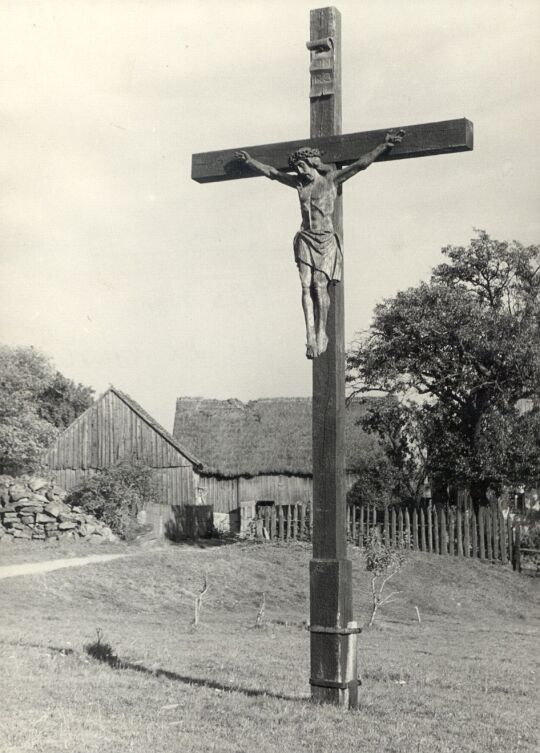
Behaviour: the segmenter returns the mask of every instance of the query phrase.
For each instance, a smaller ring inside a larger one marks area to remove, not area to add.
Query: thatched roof
[[[222,400],[180,397],[177,403],[173,434],[201,458],[204,465],[204,472],[225,477],[283,473],[293,475],[311,476],[312,470],[311,425],[311,398],[283,398],[261,399],[244,403],[236,399]],[[346,470],[356,470],[367,448],[375,445],[375,440],[365,434],[357,424],[358,417],[365,409],[356,401],[348,406],[346,413]]]

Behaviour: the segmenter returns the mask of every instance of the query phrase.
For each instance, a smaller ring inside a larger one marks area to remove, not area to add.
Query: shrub
[[[536,549],[540,551],[540,526],[537,525],[536,527],[531,527],[527,530],[521,532],[520,543],[521,547],[524,548]]]
[[[93,515],[110,527],[114,533],[127,540],[133,538],[137,530],[137,514],[150,502],[157,502],[157,492],[152,469],[144,465],[131,462],[122,462],[101,471],[79,483],[70,493],[67,502],[72,505],[80,507],[86,512]]]

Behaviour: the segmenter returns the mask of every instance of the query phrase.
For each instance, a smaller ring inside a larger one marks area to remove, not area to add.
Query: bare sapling
[[[266,601],[266,596],[264,591],[262,595],[261,601],[257,615],[255,624],[255,628],[262,628],[266,626],[266,617],[265,613]]]
[[[387,584],[402,568],[405,561],[405,555],[400,551],[394,549],[383,542],[378,528],[374,528],[370,533],[365,553],[366,559],[366,569],[371,575],[372,609],[368,627],[373,625],[379,608],[392,602],[399,591],[394,591],[384,594],[384,590]]]
[[[202,589],[200,593],[194,596],[194,621],[193,623],[194,627],[197,627],[199,623],[201,609],[202,607],[202,600],[208,589],[207,577],[205,573],[203,576],[203,585]]]

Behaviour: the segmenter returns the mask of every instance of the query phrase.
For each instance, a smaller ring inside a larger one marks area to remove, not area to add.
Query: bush
[[[128,540],[132,539],[137,531],[137,515],[148,503],[157,502],[157,492],[152,469],[142,464],[122,462],[101,471],[79,483],[70,493],[67,502],[72,505],[80,507],[87,513],[91,514],[110,527],[112,531],[122,538]]]
[[[521,547],[540,550],[540,526],[531,527],[527,530],[521,533],[520,543]]]

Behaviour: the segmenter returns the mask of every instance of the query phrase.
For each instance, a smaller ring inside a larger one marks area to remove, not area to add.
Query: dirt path
[[[100,562],[104,562],[127,556],[126,554],[97,554],[84,557],[77,557],[60,559],[31,563],[0,566],[0,579],[24,575],[39,574],[68,567],[77,567]]]

